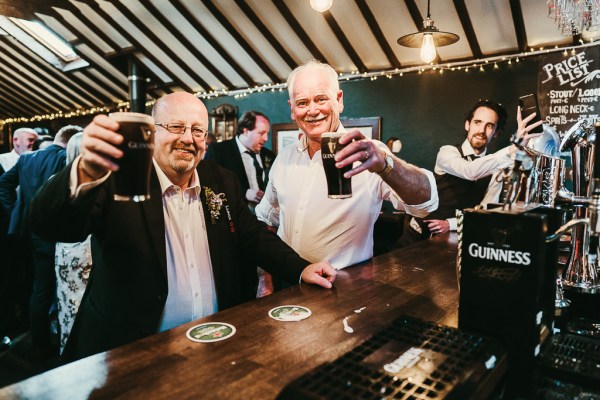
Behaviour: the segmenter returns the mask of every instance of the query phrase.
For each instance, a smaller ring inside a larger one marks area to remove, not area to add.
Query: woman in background
[[[55,260],[55,268],[57,279],[57,295],[58,319],[60,330],[60,348],[61,354],[66,343],[88,281],[92,263],[91,253],[90,236],[84,242],[76,243],[56,243]],[[78,133],[71,138],[67,145],[67,165],[71,162],[79,155],[82,137],[82,133]]]

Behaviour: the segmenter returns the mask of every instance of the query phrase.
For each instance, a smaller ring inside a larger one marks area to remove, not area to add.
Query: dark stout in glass
[[[118,112],[112,113],[108,116],[120,124],[119,132],[125,139],[119,147],[124,153],[123,157],[117,160],[120,169],[114,173],[115,188],[114,201],[129,201],[140,202],[150,199],[150,177],[154,145],[154,121],[151,116],[139,113]]]
[[[351,179],[343,176],[345,172],[349,171],[353,165],[349,165],[340,169],[335,166],[335,161],[334,157],[337,152],[345,147],[345,146],[339,144],[339,139],[344,133],[329,132],[321,134],[321,153],[323,165],[327,181],[328,191],[328,198],[341,199],[352,197],[352,192]]]

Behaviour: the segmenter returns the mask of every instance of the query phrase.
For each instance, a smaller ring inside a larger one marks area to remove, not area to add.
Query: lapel
[[[216,194],[225,192],[219,183],[218,176],[201,162],[197,169],[200,181],[201,189],[201,201],[203,209],[204,219],[207,235],[215,285],[218,291],[222,280],[220,264],[221,264],[221,251],[219,244],[223,241],[219,240],[220,232],[219,228],[223,222],[223,219],[227,219],[225,209],[221,210],[219,218],[214,225],[211,220],[210,211],[207,204],[206,188],[210,188]]]
[[[167,282],[167,267],[166,254],[165,231],[161,189],[157,174],[153,166],[151,174],[151,196],[150,200],[140,203],[141,205],[146,225],[146,229],[150,232],[154,251],[156,257],[159,261],[161,269],[161,275]]]
[[[237,145],[237,140],[234,138],[229,141],[230,142],[229,149],[234,165],[235,170],[234,171],[240,179],[242,186],[246,189],[250,188],[249,180],[246,174],[246,171],[243,163],[241,154]]]

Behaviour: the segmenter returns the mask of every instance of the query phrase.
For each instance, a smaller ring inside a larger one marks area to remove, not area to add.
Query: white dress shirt
[[[5,172],[11,169],[17,162],[19,158],[19,154],[13,149],[11,152],[0,154],[0,165],[1,165]]]
[[[218,308],[217,300],[205,222],[201,200],[201,188],[198,175],[195,169],[189,186],[183,192],[179,186],[172,184],[164,173],[153,160],[160,183],[162,196],[167,260],[168,294],[160,324],[159,331],[163,331],[217,312]]]
[[[257,218],[273,226],[279,226],[278,235],[302,257],[312,262],[329,261],[336,268],[343,268],[371,258],[373,254],[373,229],[380,212],[383,200],[390,200],[396,209],[418,216],[424,216],[437,208],[438,203],[437,190],[432,190],[431,200],[419,205],[407,205],[377,174],[366,171],[352,177],[352,197],[345,199],[331,199],[327,197],[327,186],[320,149],[311,159],[308,153],[306,139],[304,135],[297,144],[288,146],[281,150],[271,168],[266,193],[256,209]],[[435,188],[435,179],[430,171],[422,170],[427,174],[431,187]],[[388,153],[387,146],[377,141],[378,146]]]
[[[472,161],[465,160],[456,147],[451,145],[442,146],[438,152],[434,172],[440,176],[447,173],[461,178],[473,181],[487,176],[492,175],[487,191],[481,203],[484,206],[489,203],[494,203],[498,202],[502,187],[502,183],[497,178],[503,167],[504,169],[512,166],[514,162],[509,152],[511,147],[510,145],[492,154],[486,155],[486,151],[477,155],[467,139],[460,145],[464,156],[473,155],[479,157]],[[457,231],[456,218],[446,219],[449,223],[451,231]]]

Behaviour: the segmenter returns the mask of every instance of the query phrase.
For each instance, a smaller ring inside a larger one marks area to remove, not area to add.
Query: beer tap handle
[[[546,242],[552,242],[557,240],[566,232],[578,225],[589,225],[590,221],[589,218],[584,218],[582,219],[573,219],[569,221],[558,229],[555,233],[550,235],[546,237]]]

